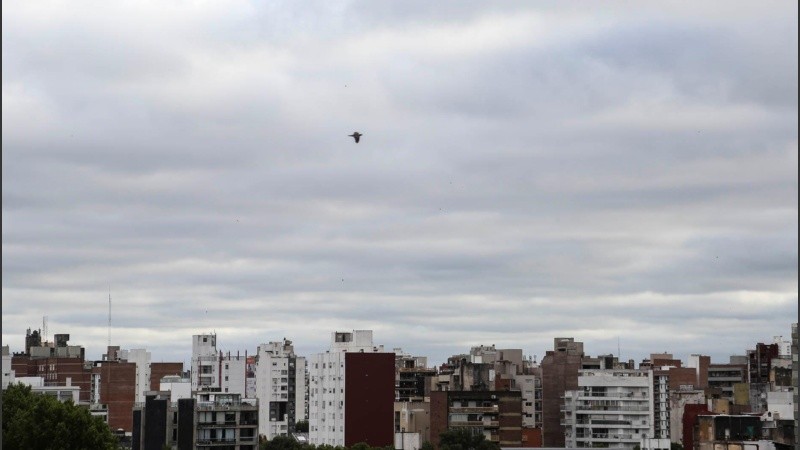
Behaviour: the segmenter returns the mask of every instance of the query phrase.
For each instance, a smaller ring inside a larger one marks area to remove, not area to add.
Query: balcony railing
[[[650,410],[649,406],[625,406],[603,405],[580,405],[575,407],[576,412],[579,414],[583,411],[621,411],[644,412],[649,412]]]
[[[197,409],[200,410],[243,410],[254,411],[258,409],[257,406],[249,403],[239,402],[197,402]]]
[[[450,412],[456,414],[481,413],[499,413],[499,408],[496,406],[489,407],[450,407]]]
[[[210,421],[198,420],[198,425],[205,427],[228,427],[228,428],[237,426],[235,421],[223,421],[225,422]]]
[[[452,421],[450,424],[451,427],[465,427],[480,426],[484,426],[484,422],[482,421]]]
[[[204,445],[228,444],[234,444],[237,440],[233,438],[207,438],[203,439],[197,439],[197,446]]]

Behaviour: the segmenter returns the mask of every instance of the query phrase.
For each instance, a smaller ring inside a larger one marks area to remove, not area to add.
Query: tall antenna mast
[[[108,307],[108,347],[112,346],[111,345],[111,297],[110,284],[109,286]]]
[[[40,336],[40,340],[41,339],[43,343],[47,342],[47,321],[48,317],[46,315],[44,316],[43,317],[43,323],[42,336]]]
[[[620,338],[618,335],[618,361],[622,362],[621,361],[620,346]]]

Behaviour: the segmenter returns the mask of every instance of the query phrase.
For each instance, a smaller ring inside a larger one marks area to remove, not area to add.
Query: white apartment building
[[[246,373],[247,366],[246,361],[246,356],[228,354],[224,356],[217,350],[215,334],[193,335],[192,351],[191,386],[192,391],[211,388],[218,388],[223,393],[235,393],[245,398],[247,392]]]
[[[259,402],[259,434],[271,439],[276,436],[285,436],[294,431],[294,425],[299,421],[306,420],[305,402],[306,396],[306,363],[305,358],[296,356],[292,342],[285,339],[281,342],[274,342],[259,345],[256,362],[255,395]]]
[[[602,446],[612,448],[623,448],[632,450],[636,445],[641,445],[642,438],[654,438],[653,393],[653,374],[651,370],[580,370],[578,377],[578,390],[566,392],[562,412],[563,422],[565,426],[565,446],[574,448]]]
[[[779,353],[779,357],[784,358],[791,359],[791,345],[792,345],[791,341],[786,339],[782,336],[773,336],[773,343],[778,345]]]
[[[145,402],[145,392],[150,391],[150,386],[151,370],[150,366],[151,360],[151,353],[143,349],[132,349],[130,350],[121,350],[119,353],[119,358],[136,364],[135,390],[136,402]]]
[[[245,356],[235,355],[225,355],[220,360],[221,379],[220,384],[221,392],[226,393],[234,393],[239,394],[242,398],[246,398],[246,373],[247,365]]]
[[[521,392],[522,410],[522,426],[525,428],[531,428],[542,427],[542,383],[541,376],[533,374],[516,374],[514,377],[516,388]]]
[[[191,387],[191,383],[189,379],[186,379],[176,375],[170,375],[162,378],[159,383],[159,391],[170,391],[170,402],[177,403],[179,399],[192,398]]]
[[[219,356],[216,347],[216,334],[193,335],[192,347],[191,374],[191,387],[192,391],[196,391],[203,387],[219,387]]]
[[[47,395],[57,398],[59,401],[64,402],[71,399],[75,404],[79,404],[80,387],[72,385],[70,376],[66,378],[65,385],[47,386],[43,378],[41,377],[21,377],[16,378],[15,382],[25,385],[30,386],[32,393]]]
[[[351,332],[333,332],[330,349],[324,353],[313,354],[308,360],[309,374],[309,442],[314,445],[320,445],[345,446],[344,428],[345,412],[345,365],[346,353],[354,352],[371,353],[385,353],[383,346],[374,346],[372,330],[355,330]]]

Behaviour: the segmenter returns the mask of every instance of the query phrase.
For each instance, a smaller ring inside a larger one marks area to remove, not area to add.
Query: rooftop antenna
[[[618,360],[621,361],[620,342],[620,338],[618,335]]]
[[[42,334],[41,338],[43,343],[47,343],[47,321],[48,317],[45,315],[42,320],[43,320]]]

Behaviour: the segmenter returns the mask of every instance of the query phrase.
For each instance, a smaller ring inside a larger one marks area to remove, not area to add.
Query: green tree
[[[307,420],[303,420],[296,423],[295,424],[295,431],[301,433],[307,433],[309,430],[309,424]]]
[[[435,448],[431,442],[429,441],[425,441],[420,448],[420,450],[435,450]]]
[[[684,448],[682,444],[674,442],[671,442],[671,450],[684,450]]]
[[[273,439],[262,443],[260,447],[263,450],[297,450],[301,448],[301,444],[291,437],[287,436],[275,436]]]
[[[63,403],[51,396],[32,393],[31,387],[20,384],[12,384],[2,394],[2,410],[3,448],[7,450],[26,449],[87,449],[110,450],[119,448],[117,439],[103,420],[92,416],[87,409],[74,404],[71,400]]]
[[[484,434],[474,434],[468,429],[460,428],[446,431],[440,434],[440,439],[439,450],[499,450],[499,445],[493,442],[485,440]]]

